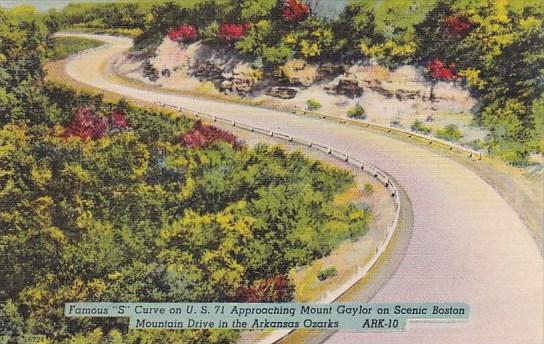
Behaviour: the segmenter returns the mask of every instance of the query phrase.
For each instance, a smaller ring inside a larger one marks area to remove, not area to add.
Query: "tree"
[[[170,39],[174,41],[185,42],[192,42],[197,40],[199,36],[199,32],[197,26],[187,24],[183,24],[183,25],[170,29],[167,34]]]

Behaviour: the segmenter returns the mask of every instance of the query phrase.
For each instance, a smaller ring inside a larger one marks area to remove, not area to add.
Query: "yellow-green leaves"
[[[480,70],[478,70],[474,68],[468,68],[463,70],[462,69],[459,73],[458,72],[459,76],[464,77],[467,82],[471,87],[475,87],[477,89],[482,89],[486,86],[487,82],[486,81],[481,79],[480,76]]]

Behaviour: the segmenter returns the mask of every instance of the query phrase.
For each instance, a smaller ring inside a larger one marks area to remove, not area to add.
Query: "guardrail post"
[[[250,131],[253,132],[255,132],[255,128],[254,127],[250,127]]]
[[[349,160],[349,155],[347,154],[345,154],[345,161],[348,162]]]
[[[292,136],[288,136],[288,139],[291,143],[293,141],[293,137]]]
[[[308,144],[309,147],[312,147],[313,145],[314,144],[310,141]]]
[[[479,154],[479,159],[477,160],[482,160],[482,153],[480,149]]]
[[[233,120],[232,122],[232,126],[235,127],[236,126],[236,122]]]
[[[364,168],[365,166],[363,161],[360,167],[362,171],[363,170],[364,172]]]
[[[327,153],[330,154],[332,154],[332,148],[329,146],[327,149]]]
[[[214,115],[213,118],[213,122],[216,122],[217,120],[217,116]]]
[[[269,136],[271,137],[275,136],[274,135],[273,131],[271,130],[270,129]]]

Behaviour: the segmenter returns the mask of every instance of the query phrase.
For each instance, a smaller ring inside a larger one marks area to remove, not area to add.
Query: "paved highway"
[[[370,334],[339,332],[328,338],[327,343],[440,343],[543,344],[543,261],[529,232],[516,213],[491,186],[473,172],[443,155],[393,138],[340,124],[277,111],[187,96],[167,94],[120,84],[103,74],[102,67],[113,57],[131,46],[131,39],[116,37],[83,35],[108,42],[105,47],[75,56],[66,65],[66,72],[73,79],[98,88],[148,101],[159,101],[199,111],[213,113],[245,123],[265,128],[277,129],[295,136],[331,145],[355,157],[367,160],[393,176],[404,188],[413,205],[414,223],[412,239],[397,271],[371,301],[376,302],[409,302],[456,301],[468,303],[471,308],[470,322],[462,323],[410,323],[406,332]]]

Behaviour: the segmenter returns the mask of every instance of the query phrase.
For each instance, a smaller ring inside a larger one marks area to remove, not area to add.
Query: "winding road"
[[[199,111],[213,113],[244,123],[264,128],[277,129],[294,136],[331,145],[348,153],[354,157],[366,160],[392,175],[405,190],[413,206],[414,226],[411,241],[399,267],[391,278],[373,298],[371,302],[465,302],[471,306],[470,320],[465,323],[410,323],[405,332],[381,333],[357,333],[337,332],[327,339],[327,343],[440,343],[543,344],[543,260],[529,232],[517,214],[493,188],[472,171],[443,155],[387,136],[332,122],[271,110],[180,95],[162,93],[120,84],[103,73],[103,66],[114,57],[132,45],[131,39],[109,36],[79,35],[104,41],[107,45],[72,57],[66,65],[66,72],[71,78],[94,87],[147,101],[158,101]]]

